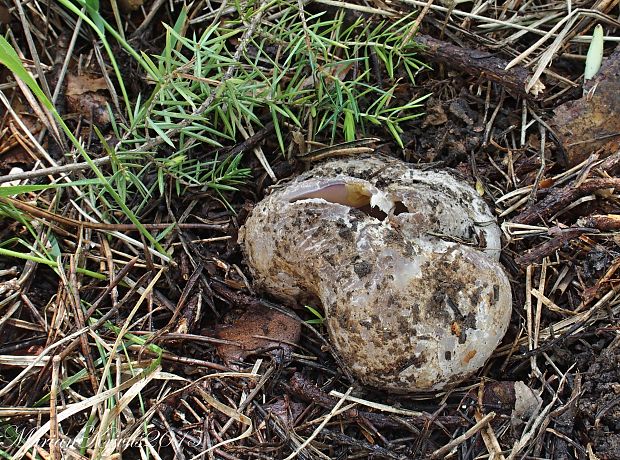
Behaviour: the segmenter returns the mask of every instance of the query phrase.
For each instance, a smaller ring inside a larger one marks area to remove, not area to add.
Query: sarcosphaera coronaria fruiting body
[[[436,390],[461,381],[483,366],[505,334],[511,316],[511,292],[508,278],[498,261],[501,247],[499,228],[487,205],[473,188],[448,173],[418,170],[399,160],[378,156],[366,156],[327,162],[274,189],[270,195],[256,205],[240,233],[240,241],[257,287],[287,302],[304,302],[310,299],[320,300],[324,308],[330,340],[343,363],[360,382],[368,386],[400,393],[418,391]]]

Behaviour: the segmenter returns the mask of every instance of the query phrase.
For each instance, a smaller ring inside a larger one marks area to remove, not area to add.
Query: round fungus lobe
[[[400,393],[433,390],[461,381],[483,366],[505,334],[511,316],[511,293],[508,279],[498,261],[501,247],[499,228],[487,205],[473,188],[445,172],[421,171],[397,160],[376,155],[331,161],[318,166],[277,188],[254,208],[240,233],[240,241],[257,287],[287,302],[296,302],[319,299],[325,310],[326,324],[331,342],[342,361],[359,381],[368,386]]]

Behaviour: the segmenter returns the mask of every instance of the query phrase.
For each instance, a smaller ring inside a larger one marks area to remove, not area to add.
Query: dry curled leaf
[[[551,123],[562,143],[566,156],[565,161],[568,166],[573,166],[585,160],[593,153],[599,153],[603,157],[615,152],[620,148],[620,48],[606,60],[595,78],[587,82],[584,86],[585,96],[575,101],[570,101],[558,107],[555,111],[555,115]]]
[[[264,307],[259,307],[245,312],[231,324],[218,327],[216,334],[218,338],[234,342],[236,344],[217,344],[217,350],[221,358],[226,362],[239,361],[257,350],[273,348],[278,356],[282,351],[290,353],[291,345],[298,342],[302,328],[298,321],[280,312]]]
[[[107,91],[107,86],[104,78],[95,76],[90,74],[75,75],[69,74],[67,77],[67,86],[65,94],[67,105],[67,109],[71,112],[77,113],[87,119],[92,119],[98,125],[105,125],[110,122],[109,113],[107,109],[108,97],[102,92]]]
[[[522,420],[528,420],[531,415],[536,411],[537,407],[541,404],[542,400],[540,396],[523,382],[517,380],[514,384],[515,400],[514,409],[512,415],[521,419]]]

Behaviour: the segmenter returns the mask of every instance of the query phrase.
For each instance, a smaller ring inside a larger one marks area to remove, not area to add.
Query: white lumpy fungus
[[[326,162],[276,188],[254,208],[240,233],[240,241],[257,288],[286,301],[295,303],[317,298],[323,304],[330,341],[343,363],[362,384],[398,393],[435,390],[461,381],[483,366],[505,334],[511,316],[511,292],[508,279],[500,262],[500,230],[487,205],[472,187],[445,172],[422,171],[398,160],[379,156],[368,156]]]

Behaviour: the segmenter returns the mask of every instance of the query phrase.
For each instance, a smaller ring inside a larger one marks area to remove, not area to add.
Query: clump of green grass
[[[107,153],[112,157],[112,172],[105,177],[98,175],[107,193],[118,195],[105,203],[106,207],[118,208],[127,214],[121,203],[135,193],[142,198],[131,202],[131,213],[139,213],[155,193],[162,195],[171,183],[178,195],[189,187],[208,187],[221,191],[232,190],[246,179],[250,172],[240,166],[240,158],[213,155],[209,158],[197,160],[196,149],[218,151],[260,128],[269,117],[273,120],[280,150],[286,154],[286,127],[309,132],[308,139],[332,142],[339,140],[349,141],[365,136],[371,127],[390,134],[402,148],[400,124],[419,115],[420,98],[405,102],[397,100],[394,93],[400,83],[413,84],[416,72],[424,65],[416,59],[414,44],[403,42],[411,22],[410,15],[396,21],[369,21],[362,17],[350,22],[344,10],[330,16],[325,12],[309,15],[296,5],[281,0],[267,4],[249,3],[234,15],[214,18],[198,35],[189,28],[186,11],[182,10],[175,24],[166,28],[165,44],[160,54],[152,56],[137,52],[102,16],[96,2],[77,0],[85,8],[81,11],[73,3],[63,0],[61,4],[72,13],[82,18],[103,43],[125,102],[124,113],[112,114],[112,128],[118,142],[112,149],[100,135]],[[143,69],[151,91],[130,101],[109,39],[115,39]],[[29,84],[41,101],[45,96],[33,80]],[[66,134],[85,159],[85,153],[67,129]],[[377,73],[385,75],[384,81],[377,81]],[[8,53],[0,57],[6,64]],[[157,177],[156,182],[150,181],[146,177]]]
[[[181,34],[186,28],[184,13],[173,27],[167,27],[166,46],[158,56],[140,57],[154,88],[148,98],[139,98],[133,109],[132,123],[115,123],[114,128],[120,141],[115,150],[119,155],[142,152],[159,171],[159,190],[163,192],[163,173],[188,187],[204,184],[199,172],[216,168],[210,161],[200,162],[191,159],[192,151],[207,146],[215,150],[241,140],[244,134],[259,129],[268,117],[273,121],[281,152],[287,154],[284,125],[309,132],[309,139],[331,142],[341,140],[350,141],[366,135],[370,126],[378,127],[390,135],[402,147],[400,123],[419,116],[420,98],[402,103],[393,95],[399,84],[398,71],[411,84],[422,65],[415,57],[414,45],[402,42],[412,18],[407,16],[396,22],[367,22],[361,18],[348,25],[344,10],[330,18],[324,13],[307,17],[296,7],[285,7],[277,20],[262,19],[255,22],[255,33],[247,35],[247,26],[261,11],[209,24],[200,35]],[[249,174],[247,170],[227,169],[225,174],[213,177],[207,183],[211,188],[226,189],[223,184],[236,184]],[[371,56],[373,51],[387,76],[383,86],[376,82]],[[162,160],[151,150],[159,148],[169,157]],[[149,173],[146,167],[136,177]],[[229,45],[234,41],[239,43],[236,49]]]
[[[400,70],[406,78],[406,83],[413,84],[415,73],[423,66],[415,57],[415,46],[402,42],[412,20],[409,15],[396,22],[384,21],[373,23],[360,18],[351,24],[347,23],[344,10],[330,18],[325,12],[307,17],[297,8],[286,8],[276,21],[262,20],[241,56],[227,45],[234,39],[243,40],[244,23],[241,18],[210,24],[198,38],[178,35],[183,25],[168,28],[167,45],[163,52],[148,62],[150,73],[157,80],[155,90],[136,112],[134,125],[126,128],[133,133],[144,133],[125,138],[124,143],[135,145],[152,138],[150,128],[172,147],[188,148],[198,140],[217,147],[223,142],[237,139],[240,128],[261,123],[260,115],[268,111],[274,121],[281,149],[285,152],[281,120],[310,131],[310,138],[349,141],[366,134],[368,124],[382,126],[400,145],[400,123],[419,115],[421,98],[403,103],[396,100],[394,93],[399,83],[397,75]],[[374,52],[387,77],[385,82],[376,82],[371,56]],[[169,138],[167,132],[175,132],[177,120],[187,120],[179,130],[179,145]],[[204,110],[197,110],[215,91],[217,96]],[[232,66],[234,76],[227,78]]]

